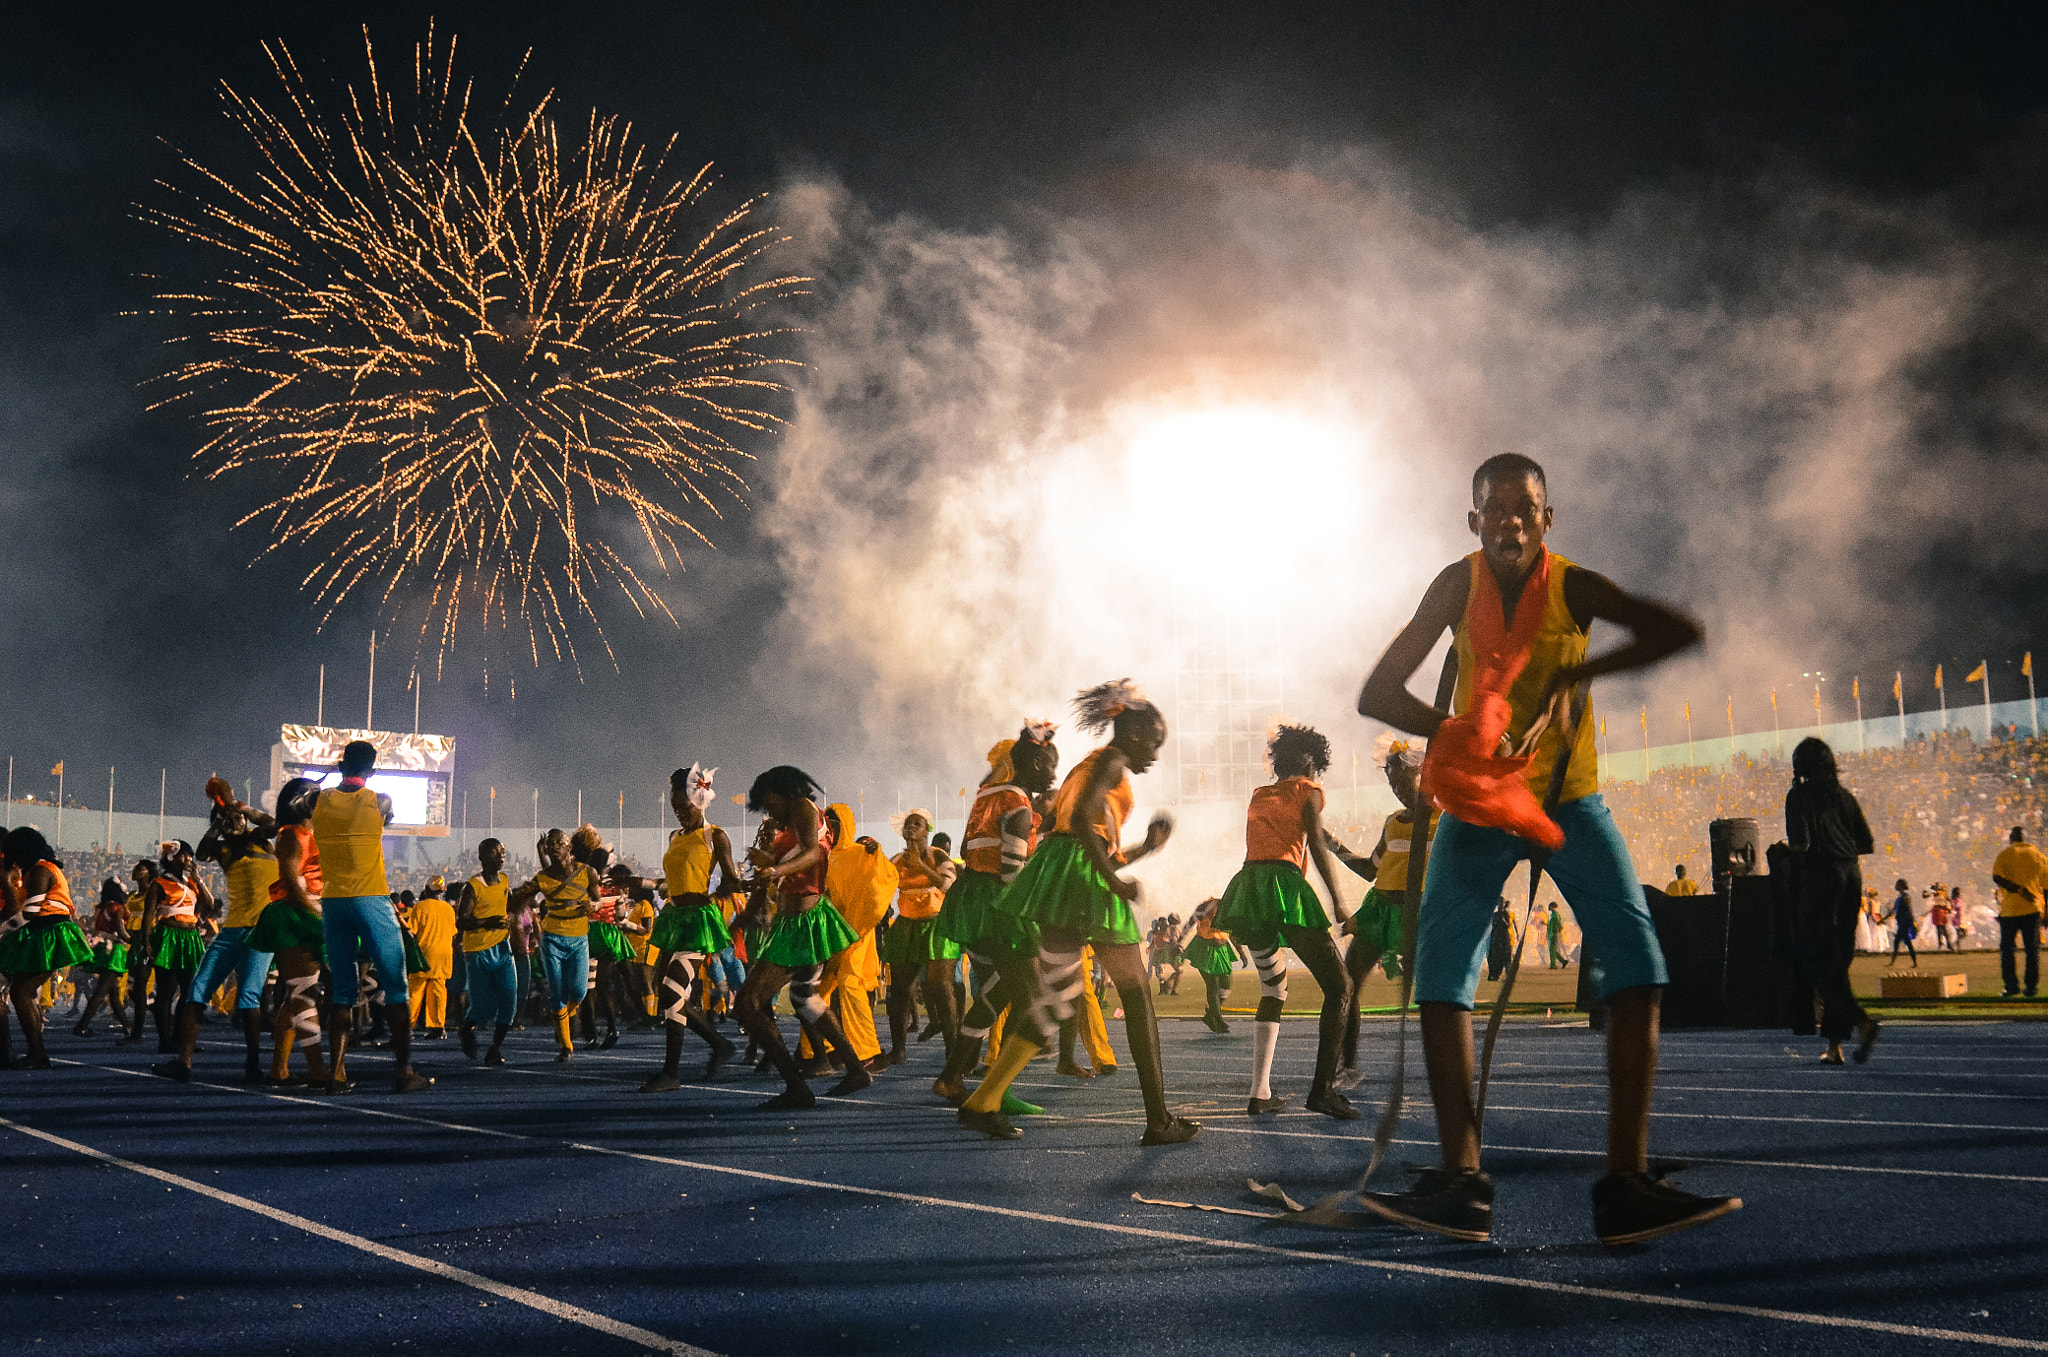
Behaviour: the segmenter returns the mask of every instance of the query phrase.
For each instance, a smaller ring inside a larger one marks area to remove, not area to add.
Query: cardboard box
[[[1959,996],[1967,992],[1967,976],[1961,973],[1939,974],[1911,971],[1884,974],[1880,980],[1880,996],[1887,999],[1939,999]]]

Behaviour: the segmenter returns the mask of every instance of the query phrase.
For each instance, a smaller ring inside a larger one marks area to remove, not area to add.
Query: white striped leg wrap
[[[1285,1002],[1287,995],[1287,971],[1278,958],[1280,945],[1277,941],[1267,950],[1252,949],[1252,957],[1260,979],[1262,997]]]
[[[671,953],[661,976],[661,1017],[666,1022],[681,1024],[685,1022],[685,1008],[694,985],[696,976],[696,959],[686,954]]]
[[[374,967],[368,962],[359,962],[359,991],[360,1001],[374,1006],[383,1003],[384,992]]]
[[[317,972],[282,980],[285,990],[284,1004],[290,1016],[290,1029],[297,1038],[317,1040],[321,1033],[318,1008],[311,992],[318,984],[319,976]]]
[[[967,955],[972,964],[969,969],[970,980],[975,967],[979,967],[993,978],[976,993],[961,1020],[959,1033],[970,1040],[985,1040],[992,1030],[997,1014],[983,994],[1001,980],[994,956],[969,949]]]
[[[1084,985],[1080,951],[1054,951],[1047,949],[1040,952],[1036,961],[1038,988],[1030,1007],[1030,1016],[1038,1034],[1038,1045],[1047,1046],[1056,1038],[1059,1026],[1071,1016]]]
[[[816,1023],[829,1012],[828,1004],[817,993],[825,967],[819,964],[804,967],[792,972],[789,984],[792,1008],[804,1023]]]

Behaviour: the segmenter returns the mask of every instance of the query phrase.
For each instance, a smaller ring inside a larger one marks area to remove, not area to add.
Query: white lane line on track
[[[2048,1341],[1710,1301],[1449,1268],[1378,1258],[1359,1258],[1151,1228],[1122,1225],[938,1197],[805,1178],[571,1142],[573,1148],[604,1155],[772,1183],[860,1195],[908,1203],[1165,1242],[1389,1272],[1680,1310],[2023,1350],[2048,1351]]]
[[[650,1350],[685,1357],[713,1357],[710,1351],[523,1288],[512,1286],[450,1264],[413,1254],[222,1189],[116,1156],[96,1148],[0,1117],[0,1125],[22,1134],[135,1173],[274,1220],[278,1223],[512,1302]],[[460,1130],[480,1129],[450,1126]]]
[[[2019,1175],[1784,1161],[1768,1161],[1693,1154],[1681,1151],[1655,1157],[1683,1159],[1691,1163],[1778,1169],[1944,1178],[2023,1184],[2048,1184],[2048,1176]],[[1337,1140],[1364,1144],[1366,1137],[1323,1131],[1289,1131],[1266,1127],[1224,1125],[1212,1120],[1203,1122],[1204,1133],[1266,1136],[1293,1139]],[[1484,1149],[1520,1153],[1605,1158],[1605,1151],[1488,1143]],[[1116,1124],[1142,1125],[1142,1113],[1117,1114]],[[1397,1139],[1392,1143],[1433,1148],[1438,1144],[1433,1140]]]
[[[1385,1271],[1686,1310],[2024,1350],[2048,1351],[2048,1342],[2013,1337],[1689,1299],[1423,1265],[1392,1260],[1360,1258],[1100,1222],[881,1189],[813,1180],[567,1141],[569,1147],[606,1156],[627,1158],[737,1177],[830,1190],[1111,1233]],[[289,1097],[267,1090],[193,1081],[197,1086],[361,1113],[508,1139],[539,1141],[543,1138],[367,1108],[344,1102]],[[139,1073],[113,1067],[93,1066],[121,1073]],[[1270,1132],[1289,1136],[1318,1134]],[[422,1265],[444,1266],[418,1259]]]

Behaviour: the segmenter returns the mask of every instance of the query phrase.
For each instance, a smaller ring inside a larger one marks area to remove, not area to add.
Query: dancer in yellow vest
[[[309,822],[323,868],[326,892],[321,903],[323,942],[330,973],[329,1015],[330,1093],[341,1094],[353,1090],[344,1070],[350,1015],[361,989],[355,958],[367,948],[386,999],[382,1012],[389,1029],[394,1063],[394,1091],[407,1094],[431,1087],[434,1081],[415,1070],[411,1061],[411,1019],[405,992],[406,963],[404,939],[391,898],[382,847],[383,832],[389,816],[389,799],[369,789],[366,782],[376,766],[377,748],[365,740],[347,744],[339,761],[340,784],[317,793]]]
[[[1132,907],[1139,886],[1118,870],[1160,850],[1172,835],[1171,819],[1156,815],[1140,845],[1121,844],[1122,825],[1135,804],[1130,775],[1149,770],[1168,734],[1164,715],[1127,680],[1116,680],[1082,692],[1074,704],[1083,731],[1111,733],[1109,743],[1088,756],[1067,777],[1055,802],[1055,827],[996,903],[996,911],[1038,930],[1037,990],[1024,1013],[1024,1030],[1010,1033],[996,1062],[956,1115],[961,1125],[997,1139],[1020,1136],[1000,1110],[1007,1087],[1037,1053],[1053,1043],[1082,986],[1080,948],[1092,943],[1121,997],[1147,1117],[1141,1145],[1183,1144],[1199,1134],[1199,1124],[1171,1114],[1166,1106],[1158,1033],[1139,930]]]
[[[198,1041],[201,1010],[225,984],[235,981],[235,1025],[242,1030],[245,1042],[245,1082],[260,1083],[266,1078],[260,1055],[262,989],[272,964],[271,954],[254,949],[249,942],[270,899],[270,888],[278,876],[278,864],[270,845],[275,830],[272,818],[233,799],[231,788],[222,778],[209,778],[205,791],[213,802],[212,821],[195,854],[199,860],[218,861],[225,869],[229,909],[195,972],[188,993],[178,1012],[179,1050],[172,1062],[156,1067],[157,1073],[188,1082]]]
[[[0,849],[0,974],[6,977],[12,1007],[23,1028],[27,1049],[26,1069],[51,1069],[42,1034],[42,1014],[36,992],[56,971],[91,960],[92,953],[77,922],[69,889],[53,848],[35,828],[24,826],[9,830]],[[4,1010],[0,1010],[0,1068],[14,1068],[11,1040]]]
[[[466,1056],[479,1059],[476,1030],[479,1025],[491,1030],[491,1044],[480,1058],[485,1065],[505,1065],[502,1044],[517,1016],[517,973],[509,920],[510,881],[504,872],[506,852],[501,840],[489,837],[478,844],[479,872],[464,883],[459,899],[456,924],[462,935],[468,1000],[459,1038]]]
[[[514,908],[536,902],[541,914],[541,963],[552,1005],[559,1063],[573,1059],[574,1045],[570,1025],[587,993],[589,977],[588,933],[590,924],[588,905],[597,890],[597,877],[589,866],[574,859],[568,832],[551,828],[538,845],[544,862],[534,878],[513,891],[509,899]]]
[[[1433,741],[1422,779],[1426,790],[1440,762],[1455,788],[1474,755],[1463,745],[1506,713],[1505,744],[1521,759],[1528,798],[1545,801],[1557,760],[1567,758],[1555,813],[1530,822],[1505,793],[1467,814],[1491,813],[1562,842],[1548,858],[1546,869],[1571,905],[1604,972],[1610,1097],[1607,1175],[1593,1189],[1594,1232],[1608,1245],[1636,1242],[1711,1220],[1741,1206],[1738,1198],[1698,1198],[1648,1174],[1648,1135],[1657,1046],[1659,997],[1668,976],[1629,852],[1599,794],[1594,717],[1583,703],[1573,725],[1572,689],[1600,675],[1642,669],[1699,641],[1699,627],[1671,608],[1624,592],[1609,580],[1550,552],[1543,541],[1553,519],[1542,467],[1519,453],[1488,458],[1474,473],[1468,525],[1482,548],[1443,570],[1363,685],[1360,714]],[[1491,1227],[1492,1182],[1479,1168],[1480,1143],[1473,1093],[1472,1004],[1503,882],[1535,846],[1515,832],[1465,821],[1446,807],[1434,834],[1420,913],[1414,975],[1442,1160],[1405,1193],[1369,1193],[1363,1204],[1389,1221],[1463,1240],[1485,1240]],[[1460,659],[1453,716],[1411,695],[1406,685],[1448,630]],[[1599,658],[1588,659],[1589,629],[1597,618],[1628,631],[1628,642]]]
[[[665,1033],[664,1066],[641,1085],[641,1092],[671,1091],[681,1087],[678,1070],[685,1033],[692,1030],[711,1048],[703,1078],[711,1080],[734,1053],[734,1045],[719,1033],[694,998],[698,972],[707,956],[714,956],[731,944],[731,934],[712,895],[714,880],[725,891],[737,887],[739,875],[726,831],[707,822],[706,811],[715,798],[712,781],[716,771],[694,762],[688,769],[676,769],[671,776],[671,807],[680,827],[672,833],[663,857],[663,882],[640,881],[636,889],[650,892],[658,883],[668,901],[656,918],[649,939],[660,977],[660,1011]]]

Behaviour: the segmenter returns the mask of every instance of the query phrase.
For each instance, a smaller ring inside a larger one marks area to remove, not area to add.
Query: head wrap
[[[713,781],[717,768],[703,769],[699,763],[693,762],[687,776],[687,801],[700,812],[705,811],[714,799]]]
[[[921,807],[913,807],[908,810],[891,815],[889,823],[892,829],[899,837],[903,835],[904,826],[910,816],[921,816],[925,821],[929,830],[936,825],[931,811]]]
[[[208,777],[205,786],[205,795],[215,804],[222,807],[228,806],[233,798],[233,788],[231,783],[217,775]]]
[[[991,767],[991,775],[995,784],[1007,784],[1014,781],[1014,765],[1012,759],[1012,750],[1019,741],[1007,738],[997,742],[988,752],[986,757]]]

